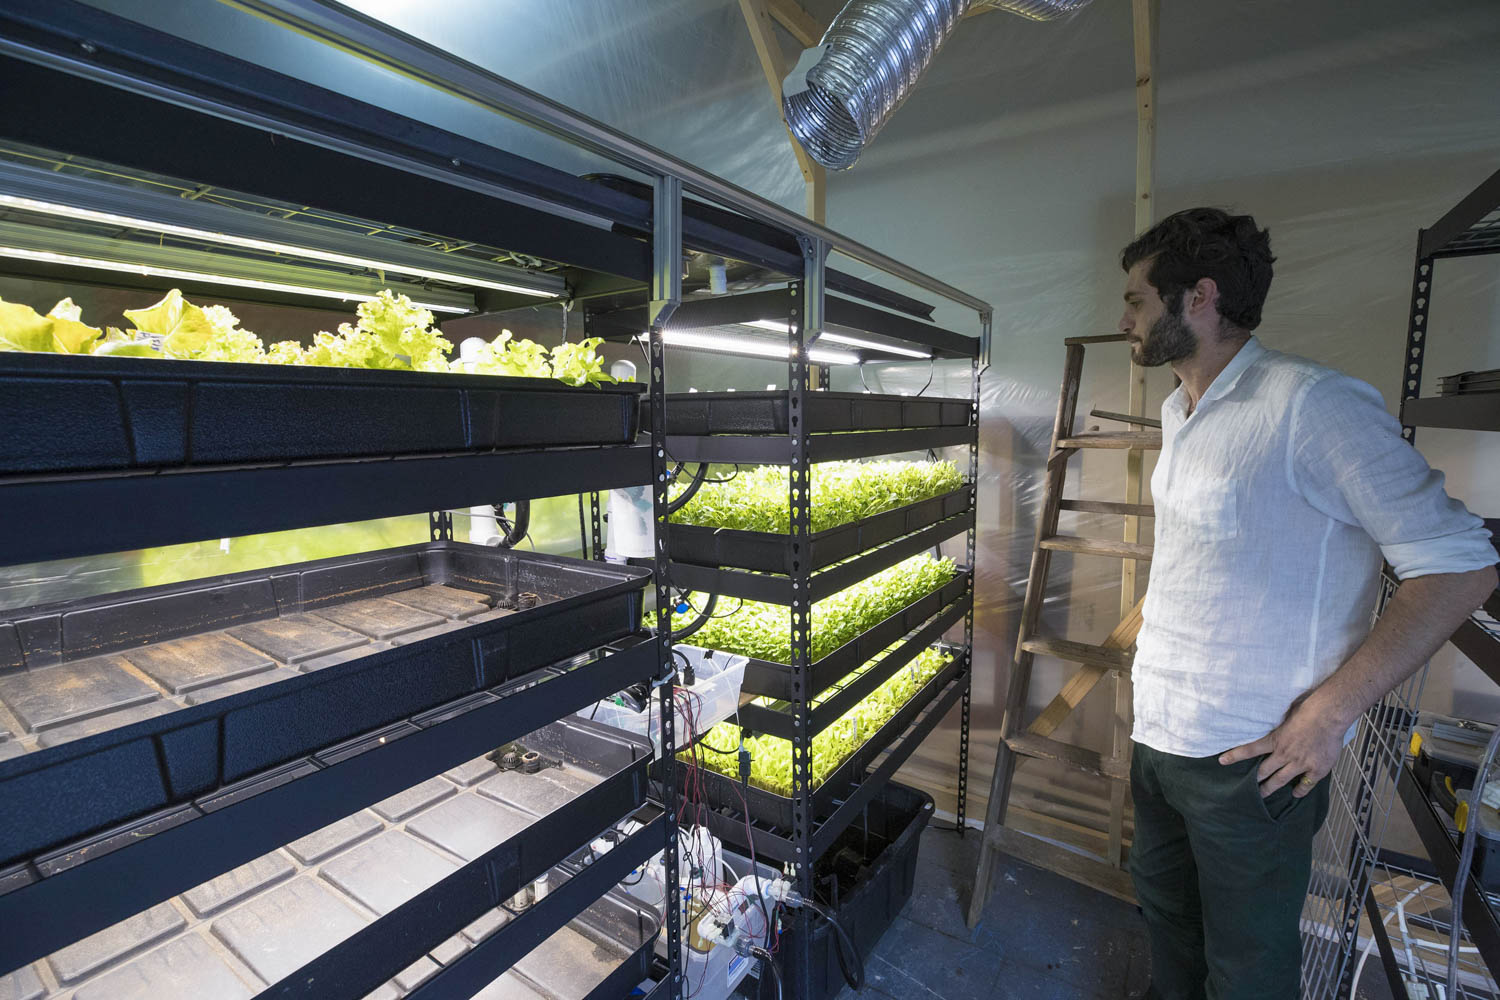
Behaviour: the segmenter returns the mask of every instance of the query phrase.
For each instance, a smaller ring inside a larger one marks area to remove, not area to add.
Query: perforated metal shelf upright
[[[723,337],[715,349],[788,359],[787,390],[673,393],[667,396],[662,417],[669,463],[777,464],[788,468],[789,531],[780,533],[675,525],[668,545],[670,585],[679,591],[755,600],[789,608],[790,662],[751,661],[745,675],[739,721],[745,729],[784,738],[792,744],[792,795],[777,796],[714,774],[696,773],[693,780],[708,802],[707,824],[719,837],[795,868],[800,893],[812,897],[814,864],[864,812],[894,773],[956,704],[962,706],[956,807],[961,828],[966,814],[978,450],[978,385],[989,342],[989,309],[979,302],[977,337],[954,333],[929,322],[921,309],[903,314],[827,293],[827,259],[833,243],[814,231],[797,234],[804,260],[801,274],[752,292],[684,298],[669,329],[669,343],[689,337]],[[811,470],[816,462],[965,448],[965,482],[952,493],[813,532]],[[960,534],[966,541],[959,576],[816,660],[809,612],[814,603]],[[812,739],[962,621],[963,640],[944,645],[954,659],[821,784],[813,784]],[[914,356],[969,365],[969,397],[944,398],[829,391],[828,363],[821,365],[815,387],[811,361],[830,346],[847,352],[851,363],[902,361]],[[638,307],[606,307],[589,313],[590,332],[616,341],[637,338],[646,318]],[[787,959],[794,997],[818,996],[805,915],[799,913],[798,953]],[[890,647],[893,651],[846,683],[838,682]],[[839,332],[837,342],[818,340],[831,327]],[[747,343],[747,330],[771,330]]]

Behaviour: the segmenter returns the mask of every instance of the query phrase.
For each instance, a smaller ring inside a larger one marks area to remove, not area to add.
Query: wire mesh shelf
[[[1496,208],[1470,226],[1469,229],[1450,240],[1443,248],[1444,253],[1462,254],[1483,253],[1500,251],[1500,208]]]
[[[1396,865],[1380,864],[1374,868],[1371,881],[1371,906],[1381,923],[1378,931],[1367,914],[1361,925],[1352,983],[1357,990],[1362,979],[1377,976],[1382,957],[1377,951],[1380,933],[1387,939],[1407,999],[1422,1000],[1500,1000],[1500,989],[1467,931],[1461,931],[1457,983],[1452,997],[1445,997],[1446,964],[1451,932],[1451,897],[1444,885],[1426,874]],[[1376,967],[1367,971],[1364,966],[1372,964]]]
[[[1397,798],[1396,781],[1406,753],[1427,671],[1426,665],[1365,713],[1339,758],[1330,777],[1329,814],[1315,842],[1312,877],[1302,919],[1303,943],[1302,987],[1305,1000],[1337,1000],[1350,994],[1362,911],[1372,872]],[[1376,614],[1377,618],[1396,589],[1397,581],[1384,575]]]

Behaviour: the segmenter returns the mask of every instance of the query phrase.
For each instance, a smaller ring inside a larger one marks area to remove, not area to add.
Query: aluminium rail
[[[757,220],[815,240],[836,251],[978,313],[981,319],[981,365],[988,364],[993,307],[988,303],[774,203],[517,84],[332,0],[235,0],[233,5],[407,78],[480,107],[510,117],[563,140],[653,176],[673,177],[681,181],[683,192],[701,195]]]

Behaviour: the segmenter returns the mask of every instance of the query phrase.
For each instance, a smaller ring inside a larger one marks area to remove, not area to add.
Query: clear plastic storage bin
[[[692,666],[695,682],[690,686],[679,686],[675,734],[678,745],[686,744],[690,731],[702,736],[716,723],[735,716],[748,657],[681,644],[674,644],[674,651],[686,657]],[[661,754],[659,699],[655,699],[647,708],[637,711],[623,692],[612,699],[602,701],[579,711],[578,715],[643,737],[650,736],[658,759]],[[682,664],[678,659],[679,685],[683,682]],[[685,702],[691,705],[691,719]]]

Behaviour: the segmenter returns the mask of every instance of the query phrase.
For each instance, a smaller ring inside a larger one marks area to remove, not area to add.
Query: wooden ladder
[[[1078,433],[1073,431],[1086,345],[1124,342],[1123,335],[1068,338],[1063,379],[1046,470],[1046,481],[1015,654],[1002,719],[996,764],[991,786],[977,872],[967,914],[968,926],[976,926],[988,898],[997,852],[1008,853],[1125,899],[1134,898],[1129,878],[1122,865],[1121,835],[1125,795],[1113,794],[1109,849],[1106,857],[1096,857],[1004,825],[1016,768],[1024,759],[1048,759],[1121,784],[1122,793],[1129,778],[1129,720],[1116,711],[1113,753],[1109,756],[1051,738],[1053,733],[1107,675],[1123,686],[1131,666],[1135,639],[1141,625],[1141,602],[1137,602],[1102,644],[1096,645],[1041,634],[1040,622],[1052,552],[1062,551],[1127,560],[1150,561],[1153,548],[1148,544],[1058,534],[1060,511],[1112,514],[1128,517],[1153,517],[1153,508],[1146,504],[1063,498],[1068,460],[1082,449],[1152,450],[1161,448],[1160,422],[1144,417],[1093,410],[1091,416],[1132,425],[1131,431]],[[1050,656],[1080,665],[1038,717],[1023,727],[1021,721],[1028,704],[1034,656]]]

